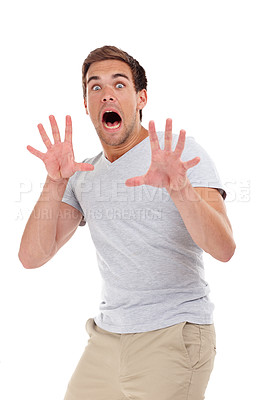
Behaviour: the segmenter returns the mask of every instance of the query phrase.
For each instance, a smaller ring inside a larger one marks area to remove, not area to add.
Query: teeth
[[[115,129],[119,127],[121,123],[120,121],[118,124],[111,126],[109,126],[105,123],[107,122],[104,122],[104,126],[109,129]]]

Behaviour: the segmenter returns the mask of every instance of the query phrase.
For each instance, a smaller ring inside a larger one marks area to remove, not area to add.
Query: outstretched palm
[[[181,129],[177,144],[174,151],[172,151],[172,119],[166,119],[165,136],[165,143],[164,150],[161,149],[159,143],[155,128],[154,122],[150,120],[149,127],[149,133],[151,148],[151,164],[149,169],[145,175],[140,176],[128,179],[125,183],[128,186],[150,185],[157,187],[163,187],[170,190],[178,191],[184,188],[188,180],[186,173],[188,169],[193,167],[199,163],[200,158],[196,157],[193,159],[185,162],[181,161],[181,157],[185,143],[185,131]]]
[[[52,144],[44,129],[42,124],[38,124],[38,128],[43,141],[47,149],[47,153],[43,153],[30,146],[26,146],[28,150],[43,161],[46,167],[49,177],[57,182],[63,178],[68,178],[73,175],[77,171],[90,171],[94,169],[93,165],[86,163],[79,163],[75,162],[72,144],[72,124],[70,116],[66,116],[66,121],[65,138],[64,142],[61,142],[59,130],[54,116],[49,116],[54,140],[54,144]]]

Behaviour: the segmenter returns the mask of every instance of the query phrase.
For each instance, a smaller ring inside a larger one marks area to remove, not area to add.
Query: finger
[[[68,114],[66,117],[66,121],[65,136],[65,142],[71,143],[72,145],[72,123],[71,118]]]
[[[136,176],[138,177],[134,177],[126,180],[125,185],[129,187],[138,186],[143,185],[144,183],[144,176]]]
[[[185,138],[186,132],[185,130],[181,130],[179,136],[177,144],[175,149],[174,152],[178,158],[180,158],[184,149],[185,143]]]
[[[45,154],[41,152],[29,145],[27,146],[27,150],[31,152],[32,154],[36,156],[42,160],[44,159]]]
[[[200,161],[200,157],[195,157],[194,159],[184,162],[184,166],[186,169],[187,171],[190,167],[191,168],[197,165]]]
[[[167,151],[171,151],[172,141],[172,119],[168,118],[166,121],[165,130],[165,144],[164,149]]]
[[[88,163],[76,163],[75,161],[75,171],[90,171],[94,170],[94,166]]]
[[[42,139],[47,149],[49,149],[52,145],[52,144],[49,138],[46,133],[42,124],[38,124],[37,126],[40,133]]]
[[[54,138],[54,142],[56,143],[60,143],[61,141],[59,130],[54,116],[52,115],[50,115],[49,118],[52,130],[52,133]]]
[[[156,151],[160,149],[160,147],[157,134],[155,129],[155,125],[154,121],[150,121],[149,124],[149,135],[150,139],[151,149],[152,152]]]

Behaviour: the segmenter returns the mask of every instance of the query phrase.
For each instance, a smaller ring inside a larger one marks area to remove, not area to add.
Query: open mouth
[[[117,129],[120,127],[122,120],[119,114],[113,111],[106,111],[103,115],[103,125],[108,129]]]

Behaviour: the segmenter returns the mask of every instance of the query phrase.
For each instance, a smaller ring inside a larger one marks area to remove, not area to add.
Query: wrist
[[[47,174],[47,178],[43,188],[42,197],[43,201],[50,201],[61,202],[63,196],[66,189],[67,183],[69,178],[63,178],[58,180],[54,180],[48,175]]]
[[[47,176],[47,182],[50,182],[56,184],[60,184],[64,183],[67,184],[69,179],[70,178],[66,178],[54,179],[48,175]]]
[[[167,190],[171,198],[176,202],[188,202],[186,201],[192,202],[196,202],[201,200],[201,198],[197,192],[194,189],[191,184],[189,180],[187,178],[187,181],[185,185],[180,189],[176,190],[171,189]]]
[[[192,186],[191,186],[190,182],[187,177],[184,183],[183,183],[181,187],[175,184],[176,185],[171,185],[171,184],[167,187],[166,188],[166,189],[170,195],[174,194],[177,196],[184,197]]]

